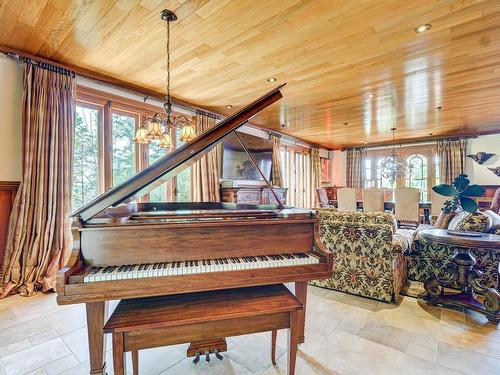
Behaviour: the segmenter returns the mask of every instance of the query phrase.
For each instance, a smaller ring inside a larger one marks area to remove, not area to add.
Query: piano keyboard
[[[298,253],[294,254],[288,254],[261,256],[254,256],[234,258],[226,258],[170,262],[166,263],[142,264],[100,267],[92,267],[88,273],[84,276],[84,282],[97,282],[128,279],[185,275],[203,273],[231,271],[246,270],[264,268],[297,266],[321,263],[319,257],[310,253]]]

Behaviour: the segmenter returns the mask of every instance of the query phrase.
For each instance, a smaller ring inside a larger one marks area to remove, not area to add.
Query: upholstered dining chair
[[[395,204],[395,216],[399,226],[402,227],[418,227],[420,220],[420,214],[419,207],[420,193],[419,189],[406,187],[396,188],[394,192]]]
[[[384,212],[384,189],[374,188],[367,189],[363,189],[363,212]]]
[[[327,193],[325,188],[317,188],[316,191],[317,203],[318,201],[319,207],[324,208],[331,208],[334,206],[330,205]]]
[[[434,223],[437,218],[441,214],[444,203],[446,201],[451,198],[439,194],[435,192],[435,191],[431,189],[430,193],[431,193],[430,197],[431,203],[431,208],[430,212],[431,216],[431,223]]]
[[[337,194],[338,210],[341,211],[356,212],[357,210],[356,189],[352,188],[342,188],[337,190]]]

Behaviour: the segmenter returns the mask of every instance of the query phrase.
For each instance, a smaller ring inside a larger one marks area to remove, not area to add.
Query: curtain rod
[[[164,101],[165,97],[165,94],[151,89],[147,89],[137,85],[128,83],[105,74],[97,73],[87,69],[63,64],[21,51],[10,48],[0,45],[0,51],[10,59],[19,63],[26,63],[25,60],[30,59],[38,63],[45,63],[60,68],[72,71],[78,76],[84,77],[96,81],[114,86],[136,94]],[[172,101],[175,106],[192,111],[200,110],[217,116],[221,116],[221,114],[197,106],[192,103],[173,97]]]
[[[377,144],[369,146],[353,147],[339,150],[344,151],[355,149],[373,149],[392,148],[393,146],[397,146],[401,147],[405,146],[420,145],[431,144],[435,143],[439,140],[448,140],[469,139],[473,139],[478,137],[478,135],[470,135],[466,136],[452,136],[454,137],[447,136],[439,137],[418,141],[411,140],[400,142],[389,143],[385,143]]]

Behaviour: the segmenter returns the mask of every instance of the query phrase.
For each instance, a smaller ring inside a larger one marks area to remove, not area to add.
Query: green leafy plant
[[[468,212],[473,213],[477,211],[478,207],[477,202],[469,197],[479,197],[484,195],[485,191],[480,185],[471,185],[467,175],[462,174],[456,177],[452,185],[442,184],[437,185],[432,188],[438,194],[452,198],[444,203],[443,212],[448,213],[453,212],[459,207]]]

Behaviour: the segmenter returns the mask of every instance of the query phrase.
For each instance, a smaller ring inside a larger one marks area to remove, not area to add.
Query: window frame
[[[99,134],[98,141],[99,147],[98,151],[99,159],[98,167],[99,183],[99,193],[101,194],[111,189],[113,185],[112,134],[112,117],[113,113],[136,117],[136,128],[142,124],[147,117],[151,117],[155,114],[164,112],[162,107],[146,103],[135,100],[81,85],[77,85],[76,105],[99,110],[98,123]],[[149,145],[135,144],[135,167],[136,173],[150,165],[149,160]],[[175,191],[177,180],[175,176],[165,183],[166,192],[165,196],[168,201],[176,201]],[[149,202],[149,193],[138,199],[139,202]],[[172,140],[176,140],[176,129],[172,129],[171,134]],[[195,115],[188,116],[186,116],[195,124]],[[170,153],[177,148],[176,144],[170,149]],[[192,173],[191,175],[191,199],[192,197]],[[180,115],[178,112],[173,112],[174,116]]]

